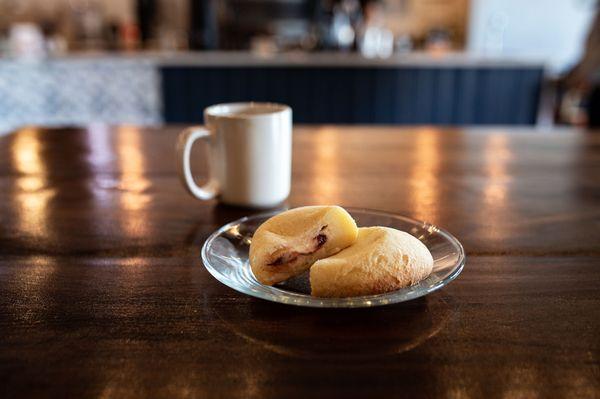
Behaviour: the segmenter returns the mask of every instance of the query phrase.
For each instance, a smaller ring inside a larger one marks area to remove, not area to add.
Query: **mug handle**
[[[184,186],[191,195],[198,199],[207,200],[214,198],[218,195],[218,185],[217,181],[211,178],[205,185],[199,186],[195,183],[190,166],[190,156],[192,147],[195,141],[201,139],[210,142],[210,130],[199,126],[193,126],[183,130],[179,135],[176,147],[177,163],[180,178]]]

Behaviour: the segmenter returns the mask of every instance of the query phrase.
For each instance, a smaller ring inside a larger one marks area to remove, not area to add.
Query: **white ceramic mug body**
[[[218,194],[221,201],[228,204],[255,207],[269,207],[279,204],[289,196],[291,180],[292,128],[292,113],[288,106],[270,103],[230,103],[211,106],[204,110],[205,124],[210,133],[208,138],[210,151],[208,159],[210,166],[210,185],[215,187],[214,194]],[[194,194],[194,187],[186,187],[197,197],[206,200],[206,196]]]

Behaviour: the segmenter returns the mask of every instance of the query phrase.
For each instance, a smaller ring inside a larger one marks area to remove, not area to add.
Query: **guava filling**
[[[319,234],[313,238],[314,245],[311,250],[302,252],[296,251],[279,251],[279,255],[271,262],[266,265],[270,266],[278,266],[295,262],[302,256],[310,255],[319,250],[327,242],[328,238],[325,234],[322,233],[327,226],[328,225],[324,225],[320,230]]]

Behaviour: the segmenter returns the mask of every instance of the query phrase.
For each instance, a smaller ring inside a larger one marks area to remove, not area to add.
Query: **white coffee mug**
[[[248,102],[223,104],[207,107],[204,112],[205,127],[189,127],[180,134],[177,145],[177,160],[180,176],[186,189],[195,197],[202,200],[212,199],[218,196],[222,202],[233,205],[256,207],[270,207],[280,204],[289,196],[291,181],[292,127],[292,113],[290,107],[281,104]],[[190,167],[190,156],[193,143],[199,139],[207,140],[208,148],[209,179],[207,184],[199,186],[195,183]]]

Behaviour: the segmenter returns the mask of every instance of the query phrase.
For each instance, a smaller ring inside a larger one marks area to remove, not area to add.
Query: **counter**
[[[232,101],[275,101],[293,106],[295,122],[314,123],[454,124],[535,124],[541,82],[543,77],[543,64],[535,60],[493,58],[457,53],[435,55],[422,53],[396,55],[387,59],[369,59],[353,53],[314,53],[256,54],[245,52],[191,52],[159,53],[146,52],[120,54],[98,53],[77,54],[34,62],[0,59],[0,129],[26,124],[60,125],[69,124],[80,125],[95,121],[113,123],[157,124],[162,122],[191,123],[202,121],[201,108],[214,103]]]

